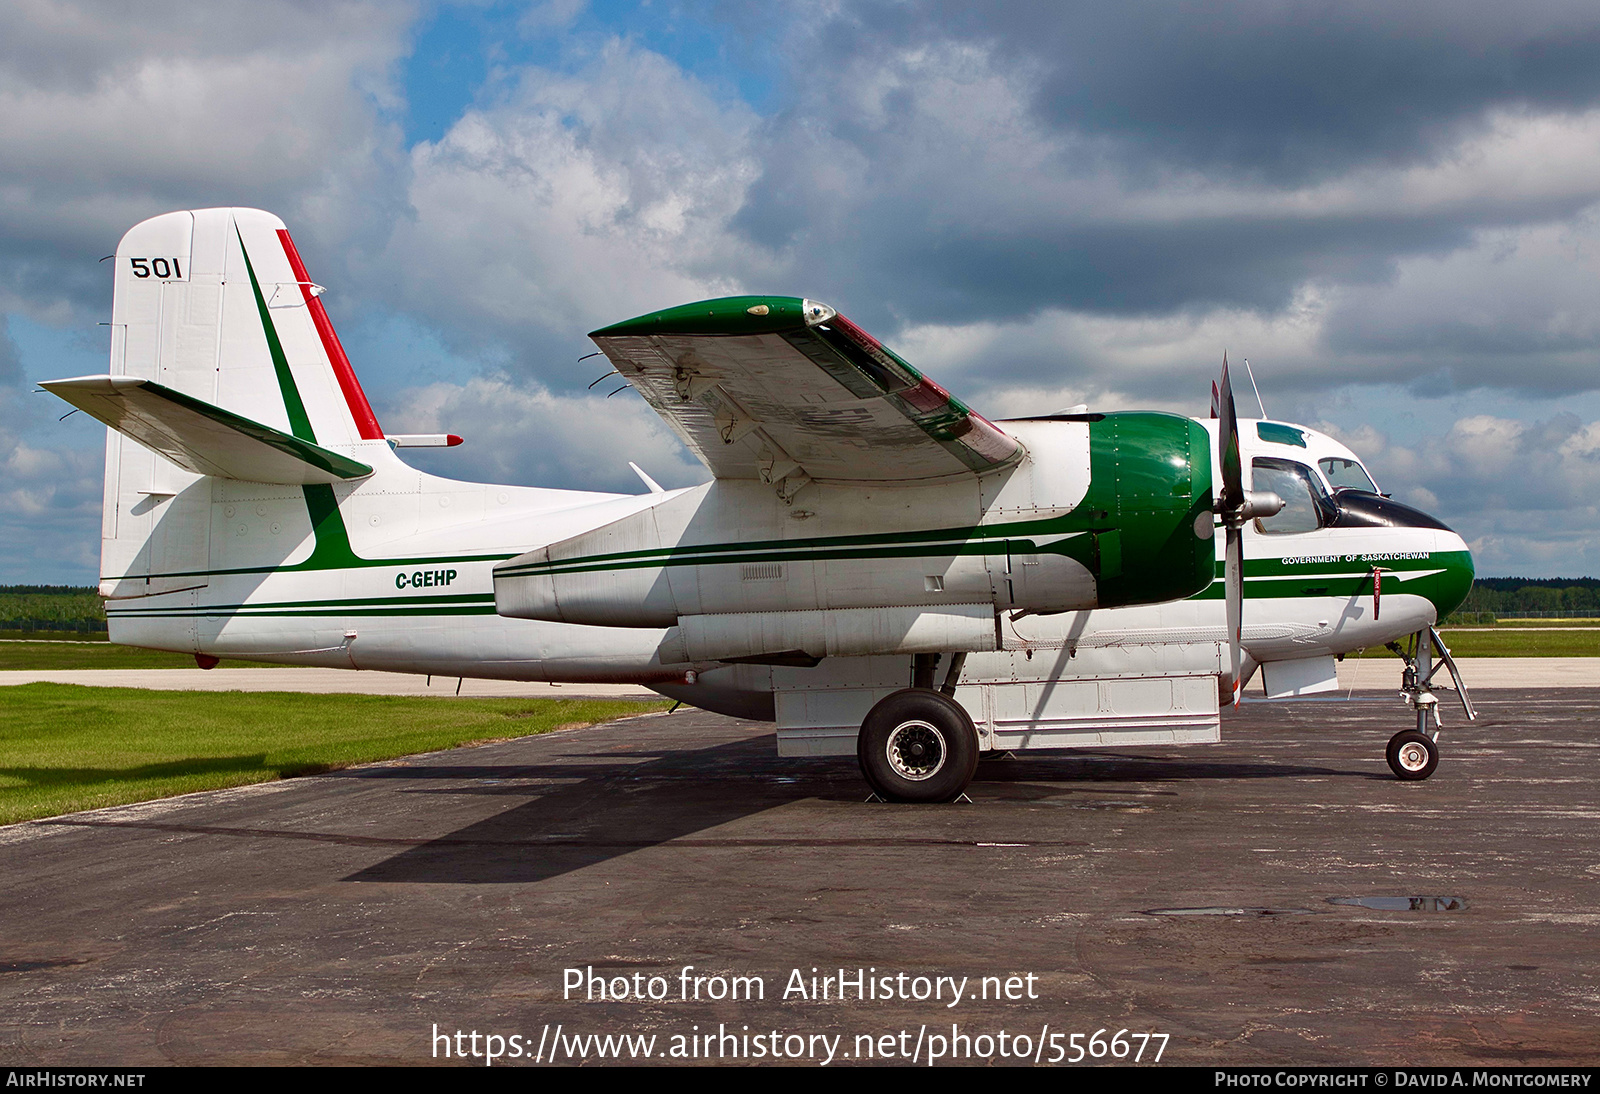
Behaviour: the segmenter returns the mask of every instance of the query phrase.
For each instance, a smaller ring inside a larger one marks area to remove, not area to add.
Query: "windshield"
[[[1324,458],[1319,461],[1319,466],[1333,490],[1348,488],[1374,493],[1379,493],[1378,489],[1361,464],[1354,460],[1342,458]]]

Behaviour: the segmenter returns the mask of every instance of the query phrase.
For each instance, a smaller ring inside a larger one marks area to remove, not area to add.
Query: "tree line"
[[[1600,617],[1600,578],[1572,578],[1533,579],[1517,577],[1477,578],[1458,614],[1528,616],[1544,615],[1557,616]]]

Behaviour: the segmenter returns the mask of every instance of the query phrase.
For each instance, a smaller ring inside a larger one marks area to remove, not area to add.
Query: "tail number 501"
[[[141,279],[155,278],[161,280],[184,280],[184,275],[178,258],[129,258],[134,276]]]

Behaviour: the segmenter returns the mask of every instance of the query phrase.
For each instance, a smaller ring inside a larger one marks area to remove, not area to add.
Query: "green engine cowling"
[[[1211,585],[1215,571],[1212,463],[1210,434],[1199,421],[1171,414],[1148,412],[1110,413],[1090,424],[1091,487],[1080,507],[1092,524],[1094,553],[1091,568],[1097,577],[1100,608],[1182,599],[1199,593]]]

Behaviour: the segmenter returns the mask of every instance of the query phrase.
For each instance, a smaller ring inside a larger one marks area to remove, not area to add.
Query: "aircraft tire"
[[[953,699],[935,690],[910,688],[893,693],[878,702],[865,717],[858,739],[858,759],[863,776],[879,797],[892,802],[933,803],[954,801],[965,791],[976,771],[979,753],[978,735],[967,712]]]
[[[1434,771],[1439,761],[1439,752],[1437,744],[1425,734],[1415,730],[1405,730],[1394,735],[1387,744],[1386,760],[1397,778],[1407,781],[1426,780]]]

